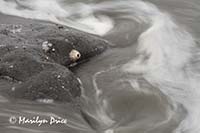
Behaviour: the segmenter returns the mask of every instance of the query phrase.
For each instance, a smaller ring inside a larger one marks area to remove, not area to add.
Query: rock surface
[[[44,99],[51,99],[59,101],[65,101],[69,102],[74,100],[74,98],[81,96],[81,85],[79,80],[69,69],[69,67],[76,67],[76,65],[81,63],[101,53],[106,50],[108,46],[108,42],[95,36],[76,30],[71,28],[53,24],[42,23],[32,24],[32,22],[20,25],[8,24],[0,24],[0,92],[6,96],[8,96],[33,100]],[[70,58],[69,54],[72,50],[78,50],[82,56],[75,61]]]

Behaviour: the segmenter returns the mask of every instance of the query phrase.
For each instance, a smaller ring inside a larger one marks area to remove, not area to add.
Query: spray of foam
[[[142,33],[138,39],[138,46],[137,51],[139,56],[126,64],[122,66],[122,71],[129,73],[136,74],[140,74],[150,83],[158,88],[169,98],[176,109],[176,105],[180,104],[184,106],[187,111],[187,115],[185,119],[179,125],[174,132],[179,133],[185,132],[186,133],[200,133],[200,128],[199,124],[200,120],[200,77],[200,69],[197,68],[200,64],[200,52],[195,40],[190,33],[186,31],[183,27],[177,25],[170,15],[166,13],[161,11],[154,5],[150,3],[141,1],[127,1],[107,2],[103,2],[97,5],[93,5],[93,10],[107,11],[127,14],[119,17],[129,19],[135,20],[141,23],[145,23],[149,25],[149,27],[146,31]]]
[[[97,7],[98,10],[110,10],[120,12],[126,12],[127,15],[123,17],[135,20],[142,23],[146,23],[150,26],[146,31],[141,34],[138,40],[138,57],[129,62],[122,67],[122,70],[125,72],[135,74],[141,74],[148,82],[157,87],[172,101],[174,105],[179,104],[184,106],[188,113],[185,119],[181,122],[179,126],[174,132],[179,133],[185,132],[188,133],[200,133],[200,129],[199,125],[200,119],[200,82],[199,84],[200,76],[200,72],[198,69],[200,59],[199,56],[200,53],[194,39],[191,34],[178,25],[174,21],[169,14],[160,11],[156,6],[152,4],[147,2],[137,1],[120,1],[112,3],[106,2],[99,5]]]
[[[74,3],[66,5],[63,0],[15,0],[9,1],[5,0],[1,0],[0,3],[0,12],[5,14],[18,16],[26,18],[43,20],[48,21],[68,26],[94,34],[101,35],[103,35],[110,31],[113,28],[114,24],[113,20],[107,16],[103,15],[95,16],[93,12],[92,7],[83,3]]]

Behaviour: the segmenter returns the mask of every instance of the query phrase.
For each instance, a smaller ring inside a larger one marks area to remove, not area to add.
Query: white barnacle
[[[51,43],[46,44],[49,46],[47,47],[52,47],[54,45]]]
[[[56,51],[54,47],[52,50],[52,52],[55,52]]]
[[[66,37],[65,42],[70,42],[69,39],[68,40]]]
[[[9,68],[13,68],[15,66],[11,65],[10,64]]]
[[[42,44],[42,49],[46,52],[48,52],[51,48],[53,45],[54,44],[47,42],[49,41],[44,41]],[[52,48],[52,50],[53,50],[53,49]]]
[[[17,88],[13,87],[12,86],[11,91],[15,91],[15,89]]]
[[[79,51],[74,49],[73,48],[69,54],[69,58],[73,61],[75,62],[76,61],[79,59],[80,59],[81,55]]]
[[[61,75],[58,75],[57,77],[58,79],[61,78]]]
[[[46,41],[42,43],[42,49],[46,52],[48,52],[50,48],[49,49],[48,42],[49,41]]]

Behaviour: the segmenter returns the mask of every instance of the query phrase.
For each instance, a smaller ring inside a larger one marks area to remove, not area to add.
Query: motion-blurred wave
[[[91,6],[83,3],[77,2],[79,3],[74,3],[68,4],[70,3],[63,4],[64,0],[8,0],[1,0],[0,3],[0,12],[5,14],[12,15],[13,15],[26,18],[43,20],[65,25],[68,26],[88,32],[93,34],[102,35],[106,34],[109,31],[113,28],[114,24],[112,20],[107,16],[101,15],[97,15],[95,16]]]

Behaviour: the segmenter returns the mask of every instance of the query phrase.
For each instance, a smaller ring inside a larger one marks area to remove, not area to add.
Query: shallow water
[[[108,1],[89,0],[85,1],[43,0],[35,0],[34,2],[30,0],[16,0],[17,2],[10,0],[2,0],[0,3],[0,12],[11,15],[21,16],[27,18],[45,20],[67,25],[91,33],[95,33],[112,42],[113,46],[103,54],[82,65],[78,68],[73,70],[83,83],[83,92],[81,98],[83,102],[84,111],[88,113],[91,117],[89,124],[82,118],[78,111],[69,109],[71,105],[66,104],[54,103],[45,104],[36,102],[7,99],[1,96],[0,99],[0,120],[2,120],[0,126],[2,132],[83,132],[87,133],[91,132],[122,133],[168,133],[172,132],[179,133],[199,133],[200,129],[199,125],[200,119],[200,86],[199,82],[200,78],[199,73],[199,47],[200,27],[198,26],[200,23],[200,0],[150,0],[142,1],[138,0]],[[68,123],[63,125],[43,125],[39,127],[36,125],[13,125],[8,122],[9,116],[20,116],[20,115],[29,117],[38,115],[44,118],[52,116],[57,116],[68,119]]]

